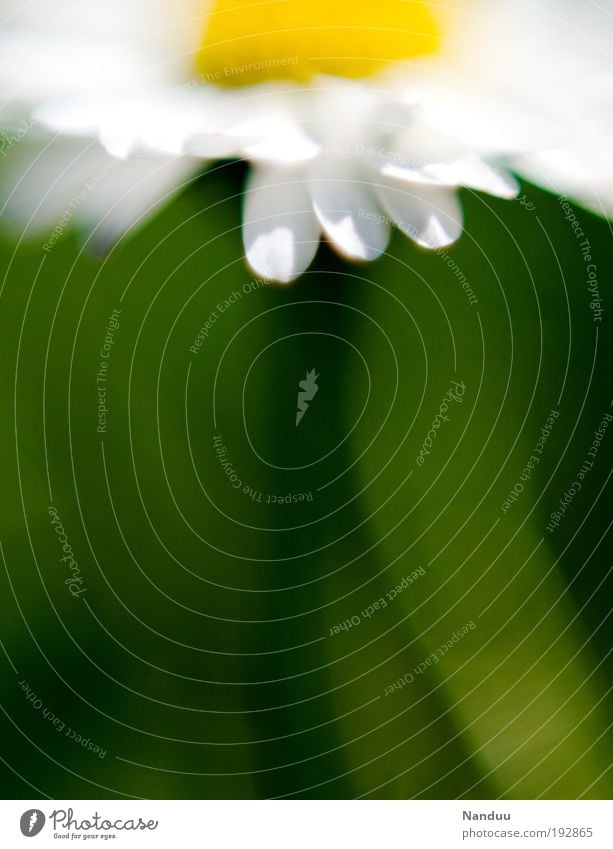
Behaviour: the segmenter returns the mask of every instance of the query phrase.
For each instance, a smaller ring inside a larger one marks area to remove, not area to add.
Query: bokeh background
[[[444,254],[424,252],[396,233],[386,257],[368,267],[345,264],[323,244],[313,267],[292,286],[261,285],[245,265],[239,232],[243,165],[228,162],[201,175],[140,231],[97,256],[72,229],[44,252],[44,239],[2,234],[0,317],[2,497],[0,773],[7,798],[378,798],[605,798],[611,795],[611,489],[612,427],[601,440],[591,468],[552,534],[545,526],[573,482],[612,403],[611,280],[610,224],[577,209],[598,272],[603,318],[594,322],[584,257],[557,198],[525,184],[520,199],[509,203],[464,191],[467,228],[460,242]],[[106,432],[99,432],[96,374],[112,310],[120,311],[108,364]],[[81,573],[83,593],[71,595],[48,507],[57,509]],[[559,412],[539,461],[506,514],[501,507],[521,477],[551,410]],[[416,459],[452,381],[465,385],[461,401],[453,401],[423,466]],[[319,388],[300,424],[295,424],[298,384],[314,368]],[[217,318],[199,347],[194,342],[212,313]],[[469,303],[461,274],[478,301]],[[231,481],[219,458],[232,464]]]

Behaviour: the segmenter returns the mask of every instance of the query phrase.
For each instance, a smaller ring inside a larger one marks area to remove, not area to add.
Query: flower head
[[[14,172],[9,210],[22,219],[49,221],[74,187],[75,162],[78,178],[113,161],[118,164],[116,177],[85,197],[77,218],[87,221],[100,240],[107,241],[140,220],[204,161],[238,157],[252,163],[244,200],[243,233],[247,261],[260,276],[283,282],[294,280],[310,264],[322,235],[347,259],[370,261],[384,253],[394,224],[422,248],[438,248],[454,242],[463,230],[459,187],[509,199],[519,191],[514,174],[525,175],[606,215],[613,211],[613,170],[608,153],[608,111],[612,79],[603,33],[610,33],[612,18],[596,8],[567,4],[469,0],[441,5],[407,0],[368,1],[221,0],[205,6],[192,0],[74,4],[67,1],[52,9],[38,1],[16,9],[0,38],[11,55],[0,76],[7,103],[0,114],[7,124],[25,115],[37,124]],[[65,144],[50,146],[48,133],[59,134]],[[581,86],[575,71],[579,62],[588,85]]]

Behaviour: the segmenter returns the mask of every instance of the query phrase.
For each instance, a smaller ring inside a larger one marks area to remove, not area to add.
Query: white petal
[[[3,58],[0,68],[0,91],[3,95],[27,100],[76,92],[96,91],[101,87],[108,89],[133,83],[143,71],[143,61],[124,47],[111,41],[91,40],[84,42],[74,33],[48,34],[32,30],[0,32],[0,52]]]
[[[319,146],[305,133],[300,124],[300,118],[304,117],[306,105],[305,93],[302,89],[279,91],[277,86],[259,84],[236,90],[237,94],[225,93],[226,103],[224,109],[226,117],[224,132],[243,143],[242,152],[245,158],[264,163],[292,164],[311,159],[318,151]]]
[[[507,169],[488,164],[478,157],[470,155],[448,163],[440,162],[429,163],[419,170],[412,169],[393,163],[385,164],[381,169],[382,175],[395,179],[432,185],[464,187],[482,191],[495,196],[508,199],[516,197],[519,191],[519,184]]]
[[[351,259],[372,260],[383,254],[389,240],[390,226],[386,218],[381,212],[380,206],[371,187],[364,180],[357,169],[341,171],[337,162],[317,163],[311,173],[310,188],[314,211],[325,234],[340,251]]]
[[[93,242],[100,247],[105,247],[126,230],[145,219],[175,189],[179,187],[193,170],[193,162],[187,159],[137,158],[124,161],[115,159],[96,143],[62,139],[56,139],[46,146],[21,143],[11,166],[3,170],[2,193],[7,195],[6,210],[7,216],[46,236],[53,244],[72,228],[86,226],[93,234]]]
[[[464,186],[505,198],[515,197],[519,189],[517,182],[507,171],[487,163],[458,140],[421,123],[406,131],[398,134],[392,143],[390,150],[380,150],[378,160],[380,173],[390,178],[432,185],[453,186]]]
[[[590,156],[585,151],[561,149],[563,150],[547,150],[527,156],[517,158],[514,163],[517,172],[533,182],[558,195],[565,195],[594,212],[609,217],[613,217],[613,175],[610,168],[603,164],[594,155]]]
[[[239,155],[257,162],[289,164],[312,159],[320,148],[303,130],[276,93],[258,86],[243,90],[240,94],[221,92],[213,87],[200,87],[180,89],[162,89],[156,92],[142,91],[135,95],[113,96],[95,95],[59,98],[44,103],[35,110],[35,119],[46,128],[80,137],[97,136],[105,148],[113,155],[120,158],[142,153],[184,154],[204,158],[226,157]]]
[[[103,95],[95,95],[60,98],[45,102],[35,110],[34,117],[43,127],[77,137],[97,136],[103,145],[113,156],[124,158],[135,153],[191,154],[190,146],[196,138],[201,151],[218,133],[219,114],[217,97],[207,91],[175,91],[161,89],[158,93],[144,92],[123,97]],[[237,148],[235,143],[230,152],[235,153]],[[213,151],[218,152],[219,145]]]
[[[184,158],[145,157],[126,160],[110,160],[106,170],[99,173],[97,180],[89,180],[89,188],[80,211],[80,219],[92,232],[92,241],[99,249],[103,249],[130,229],[141,224],[155,212],[177,190],[182,187],[194,172],[194,162]]]
[[[506,170],[487,163],[477,156],[469,155],[450,163],[439,163],[431,165],[426,171],[436,176],[442,184],[463,186],[485,192],[495,196],[508,199],[516,197],[519,191],[519,185],[513,176]]]
[[[250,176],[246,192],[243,216],[243,237],[247,259],[255,272],[265,278],[286,283],[298,277],[309,265],[317,250],[319,239],[319,228],[312,208],[304,174],[301,170],[272,169],[255,169]]]
[[[30,230],[44,232],[60,225],[64,230],[77,219],[80,205],[87,181],[101,171],[109,161],[109,155],[94,142],[48,138],[44,144],[35,144],[24,140],[10,152],[10,166],[2,169],[0,184],[1,196],[6,199],[3,214]]]
[[[424,68],[419,81],[420,97],[415,96],[415,77],[405,79],[405,94],[413,89],[413,100],[419,100],[422,120],[461,140],[471,151],[503,161],[552,191],[566,193],[597,211],[610,211],[613,181],[613,159],[610,154],[610,141],[613,130],[611,99],[613,84],[610,55],[613,8],[609,0],[585,3],[556,0],[515,0],[511,3],[473,0],[469,15],[461,2],[455,28],[447,37],[444,52]]]
[[[244,157],[254,161],[285,164],[290,164],[308,160],[312,158],[317,154],[319,147],[295,124],[289,120],[262,117],[232,128],[228,130],[233,136],[239,138],[244,135],[253,137],[255,135],[259,136],[257,141],[244,147],[243,152]]]
[[[420,246],[433,249],[451,244],[460,236],[462,229],[462,211],[460,202],[455,192],[448,188],[411,185],[389,183],[378,188],[379,196],[384,207],[397,226]]]
[[[208,12],[208,0],[173,0],[172,4],[157,0],[84,0],[55,0],[51,3],[41,0],[3,0],[0,40],[0,64],[0,89],[20,98],[33,100],[47,96],[83,92],[115,90],[122,95],[131,85],[142,85],[145,81],[159,83],[185,80],[193,71],[193,58],[199,47]]]

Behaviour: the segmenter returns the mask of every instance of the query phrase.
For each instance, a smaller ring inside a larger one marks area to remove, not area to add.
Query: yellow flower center
[[[395,61],[432,53],[437,49],[440,37],[439,27],[426,3],[409,0],[215,0],[208,17],[204,41],[198,55],[198,70],[204,81],[225,85],[244,85],[275,78],[306,81],[314,74],[321,73],[356,78],[367,76]]]

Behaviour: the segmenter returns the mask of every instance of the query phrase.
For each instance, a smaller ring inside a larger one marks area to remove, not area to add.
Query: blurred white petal
[[[360,171],[347,169],[344,175],[335,163],[324,163],[318,162],[310,172],[310,189],[314,211],[324,232],[337,249],[351,259],[374,260],[384,252],[389,240],[390,228],[372,189],[364,179],[360,180]]]
[[[95,156],[140,163],[116,170],[100,192],[85,201],[74,220],[100,221],[110,209],[106,231],[121,232],[207,159],[241,157],[255,165],[245,204],[245,237],[250,263],[265,276],[289,281],[304,269],[316,251],[319,226],[340,252],[352,259],[374,259],[385,250],[390,227],[379,207],[421,246],[435,248],[452,242],[461,234],[462,214],[454,189],[464,187],[512,199],[519,189],[511,170],[600,213],[613,215],[612,92],[613,8],[610,3],[577,3],[566,0],[450,0],[437,10],[446,26],[439,51],[418,61],[398,62],[366,81],[320,76],[305,84],[281,80],[228,89],[204,83],[195,73],[209,7],[207,0],[86,3],[7,0],[0,42],[0,123],[7,128],[26,118],[28,145],[43,144],[42,131],[60,135],[67,153],[45,155],[46,160],[62,159],[36,184],[42,166],[24,167],[22,153],[10,150],[16,192],[8,206],[12,215],[34,210],[33,222],[44,219],[48,209],[66,202],[79,183],[91,154],[75,154],[75,138],[85,147],[94,141]],[[34,209],[37,191],[46,201]],[[2,153],[13,144],[2,139]]]
[[[247,185],[243,217],[243,237],[247,259],[255,272],[265,278],[287,283],[299,276],[308,266],[316,253],[319,241],[319,229],[312,207],[304,175],[302,171],[260,168],[253,171]]]
[[[3,213],[22,232],[38,233],[51,239],[53,244],[74,226],[90,231],[97,246],[104,247],[120,235],[146,218],[193,174],[193,166],[185,159],[152,157],[118,161],[96,143],[75,141],[68,143],[64,142],[49,142],[45,145],[23,144],[16,153],[12,167],[1,172],[0,189],[6,200]]]
[[[451,189],[391,183],[378,187],[378,193],[384,208],[392,220],[405,234],[422,247],[433,249],[446,246],[457,240],[462,230],[462,209],[458,197]]]

